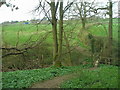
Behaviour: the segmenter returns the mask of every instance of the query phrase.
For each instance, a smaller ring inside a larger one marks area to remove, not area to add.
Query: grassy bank
[[[81,72],[80,73],[79,77],[72,79],[61,84],[61,88],[118,88],[118,79],[119,81],[118,76],[118,67],[114,66],[101,66],[100,68],[93,70],[84,70]]]

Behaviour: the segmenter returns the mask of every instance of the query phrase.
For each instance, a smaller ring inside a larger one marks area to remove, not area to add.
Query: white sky
[[[0,8],[0,23],[4,21],[9,21],[16,20],[20,21],[25,20],[29,20],[35,17],[32,15],[33,14],[29,12],[34,9],[37,5],[38,4],[38,0],[12,0],[9,2],[19,7],[19,9],[17,10],[11,11],[11,8],[6,6],[7,5],[2,5]],[[8,0],[7,0],[5,1],[10,1]]]
[[[7,2],[11,1],[9,2],[19,7],[19,9],[17,10],[11,11],[11,8],[6,6],[7,5],[2,5],[0,8],[0,23],[4,22],[5,21],[13,21],[18,20],[16,21],[30,20],[36,17],[36,16],[29,12],[31,11],[38,5],[39,1],[37,0],[13,0],[9,1],[11,0],[6,0],[6,2]],[[118,6],[114,6],[113,9],[113,11],[116,11],[114,10],[119,11],[115,9],[118,9]],[[99,2],[103,2],[103,3],[108,0],[96,0]],[[117,0],[112,0],[115,1],[119,1]],[[118,15],[114,15],[112,16],[116,16]]]

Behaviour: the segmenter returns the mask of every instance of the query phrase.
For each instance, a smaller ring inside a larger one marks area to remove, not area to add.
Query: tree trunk
[[[68,60],[69,63],[69,66],[72,66],[71,53],[69,42],[67,38],[65,31],[64,33],[64,37],[66,44],[67,51],[69,56],[68,57],[69,62]]]
[[[86,21],[86,15],[87,17],[86,12],[86,2],[82,3],[84,2],[81,2],[81,6],[79,7],[77,3],[76,6],[79,12],[80,17],[82,24],[82,28],[85,29]]]
[[[82,20],[83,24],[82,22],[83,28],[84,29],[85,29],[86,19],[86,2],[84,2],[83,7],[83,13],[84,11],[83,16],[83,22]]]
[[[62,48],[63,34],[63,1],[61,0],[60,4],[59,13],[60,20],[59,21],[59,41],[58,54],[60,61],[61,59],[62,52]]]
[[[112,22],[113,24],[112,17],[112,2],[113,1],[109,0],[109,29],[108,27],[109,31],[109,57],[112,58],[112,37],[113,39],[112,34]],[[111,61],[111,60],[110,59],[110,61]]]
[[[82,20],[82,28],[85,29],[86,21],[85,23],[85,18],[80,19]]]
[[[58,57],[58,44],[57,31],[57,21],[56,16],[55,5],[55,1],[51,2],[51,10],[52,20],[52,24],[53,38],[53,42],[54,46],[53,53],[53,62],[55,62]]]
[[[57,30],[57,23],[56,16],[57,6],[55,6],[55,1],[53,2],[51,2],[51,7],[52,21],[53,34],[54,46],[53,58],[54,62],[53,61],[54,66],[60,67],[61,66],[61,62],[62,56],[61,57],[62,53],[62,46],[63,32],[63,1],[64,0],[60,1],[59,14],[60,19],[59,22],[59,45],[58,45]]]

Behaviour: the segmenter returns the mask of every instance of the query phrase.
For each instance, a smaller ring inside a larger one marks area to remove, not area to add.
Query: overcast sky
[[[29,12],[32,11],[38,3],[38,0],[12,0],[9,2],[19,7],[19,9],[17,10],[11,11],[11,8],[10,7],[6,7],[6,5],[2,5],[0,8],[0,23],[5,21],[20,20],[20,21],[25,20],[29,20],[35,17],[32,15],[33,14]],[[7,2],[10,0],[6,0]]]
[[[11,11],[11,8],[10,7],[6,7],[6,5],[2,5],[0,8],[0,23],[4,22],[5,21],[13,21],[18,20],[16,21],[30,20],[34,18],[36,18],[36,16],[29,12],[31,11],[38,5],[39,1],[37,0],[6,0],[6,2],[7,2],[11,1],[9,2],[19,7],[19,9],[17,10]],[[117,8],[118,10],[118,6],[116,5],[115,5],[114,4],[113,11],[118,11]],[[98,2],[102,2],[103,3],[107,0],[95,0]],[[115,1],[120,1],[118,0],[112,0]],[[114,16],[117,16],[115,13]]]

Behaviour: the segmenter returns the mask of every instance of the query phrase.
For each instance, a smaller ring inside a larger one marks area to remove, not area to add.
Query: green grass
[[[80,76],[76,78],[74,78],[65,82],[61,84],[61,88],[118,88],[118,67],[116,66],[101,66],[101,67],[97,69],[92,71],[90,70],[82,70],[84,71],[80,72]]]
[[[77,73],[81,76],[72,79],[61,84],[61,88],[117,88],[118,86],[118,67],[114,66],[106,66],[104,65],[97,69],[92,71],[88,70],[81,70],[84,68],[89,68],[92,66],[88,65],[86,66],[77,66],[65,67],[57,68],[52,66],[52,67],[40,69],[28,70],[23,70],[11,72],[3,72],[2,82],[3,88],[26,88],[30,87],[33,83],[37,82],[41,82],[45,80],[51,79],[56,76],[61,76],[67,74],[73,73],[74,72],[79,71],[79,73]]]
[[[51,25],[43,24],[38,25],[38,29],[36,25],[32,24],[27,25],[25,24],[21,24],[19,23],[17,24],[3,25],[3,41],[7,43],[9,45],[15,46],[18,40],[19,40],[19,44],[22,44],[29,40],[30,36],[33,35],[31,39],[31,41],[34,41],[40,37],[42,37],[42,35],[44,35],[46,31],[48,31],[52,30],[52,29]],[[67,33],[68,35],[72,32],[70,31],[75,31],[71,33],[74,35],[72,35],[74,39],[69,43],[72,44],[75,42],[79,42],[80,46],[85,47],[85,45],[82,45],[84,44],[80,42],[77,36],[79,31],[81,30],[81,25],[79,21],[79,20],[77,21],[66,21],[64,25],[64,29]],[[108,31],[104,30],[103,26],[99,25],[100,26],[91,26],[88,31],[89,31],[93,34],[97,36],[107,36]],[[117,23],[114,23],[113,24],[113,38],[117,40],[118,40],[118,27]],[[51,44],[52,40],[52,34],[51,36],[50,34],[49,39],[47,39],[47,42],[50,42]],[[107,23],[105,26],[107,30],[108,30],[108,26]],[[18,31],[19,33],[19,39],[18,36]],[[116,19],[114,19],[114,22],[115,22]]]
[[[99,26],[93,26],[89,28],[89,30],[93,35],[100,36],[108,36],[108,25],[105,25],[106,29],[101,25],[97,25]],[[113,24],[113,38],[116,40],[118,40],[118,24],[114,23],[116,24]]]
[[[81,66],[65,67],[57,68],[52,66],[52,67],[40,69],[30,70],[23,70],[11,72],[3,72],[2,75],[2,82],[3,88],[26,88],[30,87],[33,83],[38,82],[38,81],[41,82],[44,80],[52,79],[53,77],[58,76],[59,76],[71,73],[82,69],[80,68]],[[57,74],[54,74],[55,73]]]
[[[32,35],[31,41],[35,41],[36,40],[43,35],[46,31],[50,31],[51,30],[51,26],[49,25],[41,25],[43,24],[39,25],[38,24],[38,29],[36,25],[31,25],[33,24],[28,25],[20,24],[12,24],[14,25],[10,24],[12,25],[7,25],[3,26],[3,41],[10,45],[15,46],[19,39],[19,44],[22,44],[29,40],[29,39]],[[18,34],[19,31],[19,36]]]

